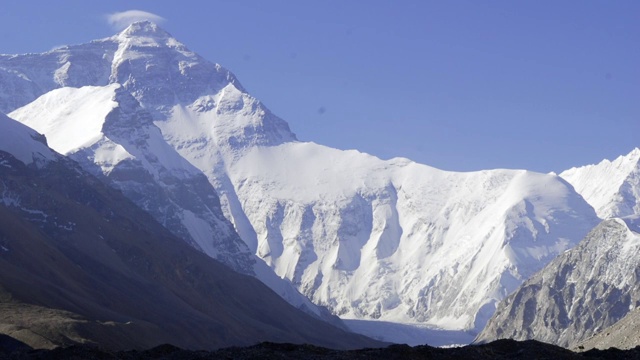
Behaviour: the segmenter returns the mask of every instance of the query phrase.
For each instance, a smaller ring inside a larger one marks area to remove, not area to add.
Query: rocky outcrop
[[[541,271],[525,282],[502,302],[485,328],[477,337],[476,342],[484,342],[504,338],[510,338],[520,340],[533,339],[571,348],[591,336],[612,325],[640,306],[640,235],[639,218],[635,216],[622,219],[616,218],[604,221],[590,232],[576,247],[559,256]]]
[[[640,308],[636,308],[611,326],[602,330],[593,336],[588,338],[574,346],[574,350],[578,350],[582,351],[592,349],[601,349],[603,350],[611,348],[624,349],[632,349],[640,346]]]

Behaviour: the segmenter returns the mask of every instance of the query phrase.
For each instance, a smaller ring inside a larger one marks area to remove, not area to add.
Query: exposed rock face
[[[476,341],[483,342],[501,338],[526,339],[534,339],[567,347],[575,346],[585,339],[614,324],[640,305],[640,222],[638,216],[620,219],[616,218],[604,221],[590,232],[576,247],[559,256],[542,270],[524,283],[501,303],[486,327],[478,336]]]
[[[595,335],[579,343],[573,350],[604,349],[614,348],[623,349],[632,349],[640,346],[640,307],[628,313],[628,314],[620,320],[609,327],[602,330]]]

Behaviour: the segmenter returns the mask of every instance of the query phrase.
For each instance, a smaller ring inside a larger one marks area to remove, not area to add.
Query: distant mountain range
[[[285,121],[272,114],[260,101],[250,96],[231,72],[200,57],[152,22],[138,22],[114,36],[89,43],[62,47],[42,54],[0,55],[0,111],[46,136],[48,144],[79,171],[120,193],[168,230],[165,235],[180,240],[242,274],[256,277],[293,305],[316,319],[344,327],[336,315],[342,318],[417,325],[476,333],[482,330],[500,302],[521,285],[528,286],[542,268],[576,252],[576,246],[604,217],[630,215],[638,211],[638,151],[610,163],[565,171],[560,176],[519,170],[490,170],[466,173],[447,172],[401,158],[382,160],[354,150],[341,151],[313,143],[298,141]],[[19,149],[6,147],[7,154],[25,159],[37,152],[43,161],[55,155],[40,141],[23,154]],[[368,335],[386,339],[384,324],[379,332],[359,328]],[[343,346],[350,346],[364,339],[346,338]],[[489,325],[499,328],[500,309]],[[144,256],[154,256],[155,248],[149,247]]]

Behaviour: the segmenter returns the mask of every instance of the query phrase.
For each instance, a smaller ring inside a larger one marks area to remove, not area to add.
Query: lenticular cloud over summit
[[[140,10],[129,10],[110,14],[107,15],[107,20],[110,25],[116,30],[121,30],[125,28],[131,24],[138,21],[142,21],[146,20],[160,24],[167,20],[162,17],[152,13]]]

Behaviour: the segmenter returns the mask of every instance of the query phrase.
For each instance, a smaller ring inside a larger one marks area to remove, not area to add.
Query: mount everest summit
[[[139,22],[110,38],[60,48],[43,54],[0,55],[0,111],[45,135],[53,149],[77,161],[83,169],[104,179],[187,243],[239,271],[259,277],[295,305],[325,318],[326,314],[298,294],[294,289],[341,318],[425,325],[448,330],[480,331],[494,312],[498,302],[560,254],[575,246],[599,221],[593,208],[575,191],[571,177],[516,170],[495,170],[465,173],[447,172],[399,158],[383,160],[353,150],[343,151],[297,140],[287,124],[250,95],[229,71],[196,55],[153,23]]]

